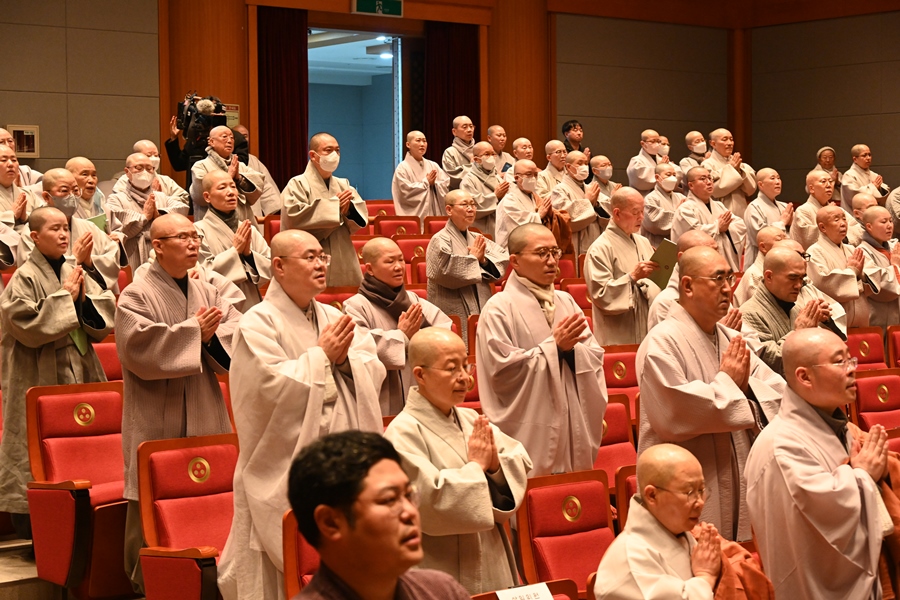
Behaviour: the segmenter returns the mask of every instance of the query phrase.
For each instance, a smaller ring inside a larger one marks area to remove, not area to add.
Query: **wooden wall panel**
[[[896,0],[867,0],[863,2],[852,2],[845,0],[753,0],[749,7],[748,20],[744,27],[759,27],[855,16],[900,10],[900,3]]]
[[[366,15],[352,15],[366,25],[362,30],[367,30],[374,23],[409,20],[427,20],[484,25],[490,25],[495,0],[444,0],[440,1],[426,0],[414,1],[406,0],[404,8],[404,19],[388,17],[374,17]],[[351,0],[246,0],[246,4],[304,9],[327,13],[350,14]],[[384,30],[379,25],[378,30]]]
[[[740,145],[734,149],[741,152],[742,159],[749,164],[753,164],[752,147],[752,65],[751,60],[752,34],[751,30],[739,29],[729,30],[728,41],[728,125],[736,141]]]
[[[723,28],[739,27],[747,10],[745,5],[734,2],[724,2],[712,0],[670,0],[664,3],[627,0],[546,0],[548,10],[552,12],[666,23]]]

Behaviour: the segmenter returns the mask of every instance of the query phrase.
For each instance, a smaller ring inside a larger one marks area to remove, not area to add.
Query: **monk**
[[[566,211],[570,217],[569,226],[572,232],[572,244],[576,255],[586,253],[594,241],[600,236],[610,218],[609,198],[604,195],[601,199],[599,183],[595,182],[585,185],[585,181],[590,171],[588,157],[579,151],[574,151],[565,156],[562,180],[552,188],[548,198],[556,211]]]
[[[789,229],[793,220],[794,204],[781,202],[776,199],[782,192],[782,181],[778,172],[770,168],[763,168],[757,174],[759,192],[757,196],[748,206],[744,216],[744,220],[747,230],[747,242],[744,257],[744,269],[753,264],[759,251],[758,233],[765,227],[774,227],[786,233]]]
[[[469,117],[462,115],[453,119],[452,128],[453,140],[451,146],[446,149],[442,156],[442,167],[450,179],[449,190],[459,189],[462,179],[471,167],[475,143],[474,139],[475,126]]]
[[[193,203],[195,219],[201,220],[208,210],[208,203],[203,195],[202,179],[209,173],[219,171],[226,173],[234,182],[239,194],[239,200],[236,210],[239,219],[255,221],[252,206],[259,201],[265,183],[264,176],[240,161],[238,155],[234,152],[235,138],[233,131],[227,126],[221,125],[211,128],[207,142],[206,158],[195,162],[191,168],[191,177],[190,195]]]
[[[651,245],[655,248],[659,246],[663,239],[671,240],[671,228],[676,209],[686,197],[675,190],[678,183],[674,164],[669,163],[659,163],[654,170],[656,185],[645,197],[644,217],[641,226],[641,235],[647,238]]]
[[[497,155],[489,142],[477,142],[473,148],[472,164],[462,179],[459,189],[468,192],[477,203],[476,218],[472,225],[484,234],[494,236],[495,226],[495,214],[498,202],[502,200],[508,192],[510,187],[509,182],[505,181],[497,170]]]
[[[407,134],[406,143],[407,153],[404,159],[396,168],[392,182],[392,196],[396,215],[418,216],[423,225],[425,217],[444,215],[444,197],[449,190],[450,178],[438,164],[424,157],[428,146],[426,137],[421,131],[411,131]]]
[[[660,145],[660,136],[656,130],[647,129],[641,132],[639,153],[631,158],[626,170],[629,182],[629,186],[637,190],[644,196],[654,189],[655,183],[655,169],[658,163],[668,163],[670,158],[659,155]]]
[[[711,132],[709,136],[712,148],[710,157],[703,162],[702,166],[708,170],[714,181],[713,197],[721,202],[738,218],[743,219],[748,202],[747,198],[751,196],[757,189],[757,174],[749,164],[744,163],[739,152],[734,152],[735,141],[731,132],[722,127]]]

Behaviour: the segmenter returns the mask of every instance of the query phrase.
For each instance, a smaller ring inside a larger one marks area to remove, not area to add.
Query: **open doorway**
[[[320,29],[310,29],[308,39],[309,93],[309,134],[326,131],[335,136],[341,147],[341,161],[337,175],[348,179],[364,199],[391,199],[391,179],[396,165],[401,160],[402,102],[400,52],[401,38],[374,33]]]

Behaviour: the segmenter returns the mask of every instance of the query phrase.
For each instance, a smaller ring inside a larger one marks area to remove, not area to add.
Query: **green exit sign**
[[[403,0],[353,0],[352,12],[355,13],[396,17],[403,17]]]

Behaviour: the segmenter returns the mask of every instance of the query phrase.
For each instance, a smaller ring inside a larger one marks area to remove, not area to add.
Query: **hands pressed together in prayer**
[[[735,152],[728,158],[728,163],[733,167],[740,172],[742,163],[742,159],[739,152]]]
[[[148,222],[153,220],[159,217],[159,211],[157,210],[156,203],[155,193],[151,193],[146,201],[145,201],[143,209],[143,216]]]
[[[707,523],[700,523],[693,529],[692,533],[697,542],[691,555],[691,566],[693,575],[704,579],[710,584],[711,588],[715,588],[721,569],[721,540],[714,525]]]
[[[87,231],[75,241],[73,248],[73,252],[77,265],[84,265],[92,269],[92,264],[93,234],[89,231]]]
[[[84,289],[84,281],[83,270],[81,266],[76,266],[74,270],[73,270],[63,283],[63,288],[71,294],[73,301],[83,300],[85,292]]]
[[[727,231],[732,221],[733,215],[730,211],[726,211],[717,216],[718,230],[719,232],[723,232]]]
[[[856,248],[847,260],[847,266],[855,271],[857,275],[857,278],[861,278],[865,259],[863,251],[861,248]]]
[[[790,226],[791,224],[794,212],[794,206],[792,203],[788,202],[785,207],[781,214],[780,219],[783,225],[786,227]]]
[[[241,256],[249,256],[251,253],[252,226],[249,220],[245,220],[240,223],[233,237],[233,246]]]
[[[216,307],[209,308],[201,307],[195,315],[200,326],[201,332],[201,339],[203,343],[208,343],[213,337],[222,318],[222,311]]]
[[[349,210],[353,195],[352,191],[350,189],[346,189],[339,193],[337,197],[340,203],[339,208],[340,214],[346,216]]]
[[[560,350],[565,352],[574,348],[576,344],[589,338],[592,334],[586,329],[586,320],[583,314],[572,314],[560,320],[553,329],[553,335],[557,346]]]
[[[746,394],[749,386],[750,364],[750,353],[751,353],[741,335],[736,335],[729,343],[722,356],[720,364],[720,371],[728,375],[741,390]]]
[[[741,311],[737,308],[730,308],[726,314],[718,322],[728,328],[738,331],[741,331],[742,325],[742,316]]]
[[[436,181],[438,172],[437,169],[432,169],[427,173],[426,177],[426,181],[429,186],[433,186]]]
[[[585,198],[595,205],[598,201],[600,190],[599,182],[593,181],[585,187]]]
[[[318,339],[318,344],[322,349],[331,363],[337,365],[341,365],[346,360],[349,349],[353,340],[355,325],[350,316],[346,315],[342,315],[338,320],[324,327]]]
[[[475,257],[479,263],[483,263],[485,259],[486,243],[484,236],[476,235],[472,246],[467,247],[469,254]]]
[[[422,305],[415,302],[412,306],[401,314],[398,320],[398,329],[405,335],[407,339],[411,339],[419,330],[423,321]]]
[[[468,442],[468,460],[475,462],[486,472],[495,473],[500,467],[498,451],[488,417],[479,414],[474,423],[473,430]]]
[[[17,222],[24,222],[27,216],[26,212],[27,206],[27,199],[25,193],[21,192],[16,199],[13,207],[14,217]]]
[[[537,207],[539,215],[542,220],[546,219],[552,209],[552,204],[548,196],[546,199],[538,197],[539,198]],[[900,244],[897,245],[900,246]]]
[[[817,299],[809,302],[805,305],[796,319],[794,325],[794,330],[805,328],[816,327],[822,322],[826,321],[831,315],[831,310],[827,302],[821,299]]]
[[[855,441],[851,448],[850,457],[850,465],[854,468],[858,468],[867,472],[876,483],[886,476],[888,471],[887,461],[889,448],[887,440],[887,434],[883,425],[875,424],[870,428],[863,443]]]
[[[236,184],[240,174],[239,170],[240,168],[238,156],[236,154],[232,154],[228,167],[228,173],[230,177],[234,180]]]

